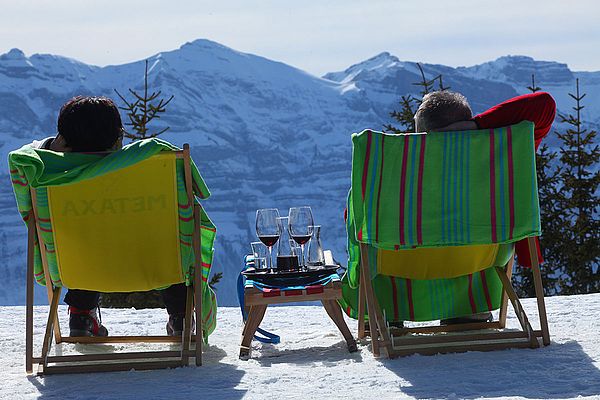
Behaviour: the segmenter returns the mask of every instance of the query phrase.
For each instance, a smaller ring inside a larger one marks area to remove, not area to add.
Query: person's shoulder
[[[44,139],[38,140],[33,140],[31,144],[32,147],[36,149],[48,149],[51,143],[54,139],[55,138],[51,136]]]

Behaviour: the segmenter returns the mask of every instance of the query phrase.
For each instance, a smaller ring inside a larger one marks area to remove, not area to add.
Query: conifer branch
[[[148,84],[148,60],[145,61],[144,88],[143,95],[130,88],[128,90],[133,97],[134,101],[128,101],[117,89],[113,89],[126,106],[118,108],[125,111],[129,121],[125,123],[126,126],[131,127],[131,131],[125,131],[124,136],[133,140],[157,137],[171,128],[166,127],[156,132],[150,133],[148,126],[154,119],[160,119],[160,115],[166,111],[166,107],[174,97],[172,94],[168,99],[160,98],[162,91],[152,91],[149,95]]]

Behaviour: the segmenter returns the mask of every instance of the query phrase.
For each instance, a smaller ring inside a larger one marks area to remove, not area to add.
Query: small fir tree
[[[166,127],[159,131],[153,132],[149,130],[148,125],[155,119],[160,119],[160,115],[166,111],[166,107],[174,97],[172,94],[167,100],[160,98],[161,90],[148,94],[148,60],[145,61],[144,90],[143,96],[132,89],[128,89],[135,99],[130,102],[115,89],[114,90],[121,100],[125,103],[125,107],[118,107],[127,113],[129,120],[125,125],[131,127],[132,131],[125,131],[124,136],[133,140],[138,140],[156,137],[167,131],[170,127]]]
[[[535,76],[533,73],[531,76],[532,82],[531,86],[527,86],[527,89],[533,93],[535,93],[538,91],[542,90],[542,88],[537,86],[536,87],[535,80]]]
[[[560,192],[560,208],[563,214],[563,235],[561,245],[561,256],[563,260],[566,274],[563,293],[568,294],[579,294],[596,292],[600,291],[600,271],[598,270],[600,257],[600,221],[598,217],[598,185],[600,181],[600,171],[598,167],[600,156],[600,149],[596,141],[596,131],[585,129],[581,118],[582,101],[586,94],[580,94],[579,83],[577,78],[576,83],[576,93],[568,95],[576,102],[573,108],[574,114],[559,114],[561,122],[567,125],[567,129],[563,132],[556,132],[562,143],[560,151],[560,178],[562,185]]]

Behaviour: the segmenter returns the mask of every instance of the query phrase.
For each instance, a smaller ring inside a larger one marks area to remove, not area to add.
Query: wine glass
[[[289,211],[289,232],[295,242],[301,246],[302,262],[301,268],[305,266],[304,246],[310,239],[312,235],[313,224],[314,224],[311,208],[307,206],[301,207],[292,207]]]
[[[261,209],[257,210],[256,219],[256,232],[259,239],[262,242],[267,246],[269,251],[268,264],[268,268],[272,270],[272,247],[278,240],[281,233],[281,227],[277,220],[280,216],[278,210],[273,208],[268,209]]]

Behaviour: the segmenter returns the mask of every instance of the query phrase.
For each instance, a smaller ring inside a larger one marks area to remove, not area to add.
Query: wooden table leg
[[[245,359],[249,358],[252,339],[261,322],[264,317],[266,311],[267,305],[252,305],[250,309],[243,331],[242,342],[241,342],[239,358],[241,359]]]
[[[355,352],[358,350],[356,342],[349,329],[344,319],[340,308],[336,300],[321,300],[324,307],[326,311],[329,316],[333,321],[341,332],[346,341],[349,352]]]

